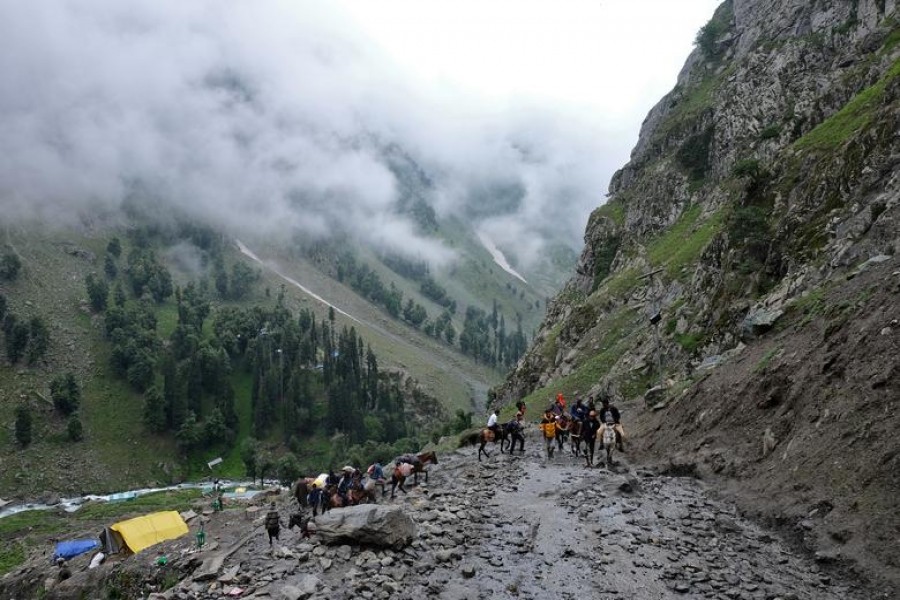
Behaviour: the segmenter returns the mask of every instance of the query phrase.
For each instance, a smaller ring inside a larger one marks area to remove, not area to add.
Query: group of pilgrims
[[[608,427],[614,435],[615,445],[620,452],[624,452],[625,433],[621,423],[621,413],[608,396],[603,396],[598,407],[593,396],[589,396],[586,402],[580,396],[568,410],[566,401],[562,393],[558,393],[543,413],[539,425],[545,445],[547,456],[552,459],[555,449],[562,453],[568,442],[572,456],[585,458],[585,467],[594,467],[594,459],[599,437],[600,451],[605,450],[602,435],[603,430]],[[517,411],[514,418],[508,423],[500,424],[498,420],[498,410],[494,408],[488,419],[487,428],[500,438],[502,428],[506,434],[512,435],[512,448],[518,438],[524,447],[524,438],[522,431],[524,427],[526,407],[525,403],[521,401],[516,404]]]

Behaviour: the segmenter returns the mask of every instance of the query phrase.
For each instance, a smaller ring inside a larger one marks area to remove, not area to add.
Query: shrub
[[[68,421],[67,430],[68,438],[74,442],[81,441],[83,438],[83,426],[77,414],[73,414]]]
[[[763,264],[767,258],[770,241],[770,231],[766,209],[756,206],[741,207],[734,211],[729,217],[727,225],[727,231],[733,247],[742,249],[755,263]]]
[[[763,170],[758,159],[744,159],[735,164],[732,170],[732,175],[739,178],[743,178],[747,177],[755,179],[760,177],[763,172]]]
[[[596,250],[594,256],[594,289],[609,275],[612,264],[619,249],[620,244],[620,240],[618,236],[611,236],[604,239],[600,245]]]
[[[12,251],[8,251],[0,259],[0,279],[11,281],[15,280],[18,276],[21,269],[21,261],[17,255]]]
[[[686,333],[682,334],[675,334],[674,337],[677,343],[688,353],[692,353],[701,346],[704,340],[702,334],[694,333]]]
[[[719,50],[716,43],[721,36],[727,31],[728,27],[727,23],[718,15],[716,15],[698,31],[695,40],[695,44],[702,52],[707,59],[713,60],[719,57]]]
[[[66,415],[70,415],[76,411],[80,405],[81,391],[73,373],[70,372],[56,377],[50,382],[50,392],[55,408]]]
[[[703,132],[688,138],[676,153],[676,159],[679,164],[688,171],[688,175],[692,181],[702,180],[706,175],[709,169],[709,161],[710,147],[712,140],[714,131],[712,127],[709,127]]]
[[[773,124],[768,126],[761,131],[759,136],[760,140],[767,140],[776,138],[780,136],[781,131],[781,127],[777,124]]]

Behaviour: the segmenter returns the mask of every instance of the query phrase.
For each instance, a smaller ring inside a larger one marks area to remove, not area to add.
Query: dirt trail
[[[479,530],[458,565],[440,566],[424,589],[447,599],[485,597],[487,592],[498,598],[630,598],[638,600],[691,597],[734,600],[811,599],[821,600],[861,598],[853,583],[839,581],[808,557],[798,555],[772,534],[741,518],[734,507],[712,498],[702,483],[694,479],[658,476],[648,472],[633,470],[621,454],[614,471],[584,468],[582,462],[567,453],[548,461],[536,436],[530,442],[524,458],[493,454],[479,466],[467,450],[465,459],[447,466],[440,476],[433,477],[435,490],[446,486],[450,479],[476,479],[468,499],[482,510]],[[470,581],[460,581],[459,574],[469,562],[477,571]]]
[[[207,547],[199,553],[188,536],[106,568],[111,575],[121,567],[137,570],[145,592],[154,591],[156,583],[174,577],[181,581],[164,593],[149,596],[155,600],[214,600],[239,586],[242,598],[410,599],[471,600],[475,598],[637,600],[688,598],[721,600],[855,600],[886,597],[871,594],[788,547],[777,536],[740,517],[733,506],[712,497],[700,480],[670,477],[632,468],[621,454],[613,470],[583,468],[583,462],[567,453],[547,461],[536,432],[531,432],[524,455],[501,455],[496,449],[480,464],[471,446],[440,457],[440,464],[430,466],[430,483],[417,486],[389,503],[400,504],[416,523],[417,536],[411,545],[400,551],[352,546],[324,546],[314,538],[302,539],[297,530],[282,530],[281,542],[271,549],[262,528],[262,508],[252,514],[233,510],[207,515]],[[47,594],[47,599],[76,597],[92,583],[88,572],[82,571]],[[284,497],[277,501],[283,517],[296,508]],[[171,558],[163,572],[152,563],[158,553]]]

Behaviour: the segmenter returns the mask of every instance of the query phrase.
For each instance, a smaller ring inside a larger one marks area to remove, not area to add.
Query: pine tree
[[[18,277],[22,264],[17,254],[11,251],[7,251],[0,259],[0,280],[14,281]]]
[[[70,415],[76,411],[80,405],[81,395],[81,391],[75,376],[71,371],[54,378],[50,384],[50,394],[54,404],[55,408],[65,415]]]
[[[377,357],[369,345],[366,354],[366,383],[365,387],[366,399],[366,408],[369,410],[378,410],[379,406],[378,387],[379,373]]]
[[[117,307],[124,307],[126,302],[127,298],[125,291],[120,281],[117,281],[113,289],[113,294],[114,302]]]
[[[116,259],[120,257],[122,248],[121,243],[118,237],[113,237],[109,242],[106,249],[109,254],[116,258]]]
[[[148,430],[155,433],[159,433],[166,430],[166,413],[163,395],[156,386],[152,386],[144,393],[144,408],[143,417],[144,423]]]
[[[201,439],[201,429],[197,423],[196,416],[193,411],[188,411],[187,415],[176,434],[176,441],[181,452],[186,455],[192,450],[197,447]]]
[[[6,336],[6,351],[8,360],[15,365],[22,357],[28,344],[30,330],[27,324],[18,321],[16,317],[10,313],[6,317],[4,321],[4,325]]]
[[[228,431],[223,414],[219,408],[213,408],[204,424],[204,434],[207,442],[214,443],[227,440],[228,435]]]
[[[15,433],[16,439],[22,447],[28,446],[32,440],[32,417],[30,407],[25,404],[21,404],[16,408],[15,415]]]
[[[249,437],[244,439],[241,445],[240,452],[241,458],[245,465],[246,473],[249,476],[255,481],[258,469],[258,457],[260,450],[259,443],[254,437]]]
[[[49,331],[44,320],[40,317],[36,316],[31,319],[29,323],[29,334],[30,339],[27,350],[26,358],[29,365],[32,365],[44,357],[49,346],[50,336]]]
[[[118,268],[116,264],[115,260],[111,254],[106,254],[104,262],[104,271],[108,279],[113,279],[117,276],[118,272]]]
[[[105,280],[97,277],[93,273],[86,275],[85,282],[90,304],[92,308],[95,312],[101,312],[105,310],[107,305],[109,290],[108,285]]]

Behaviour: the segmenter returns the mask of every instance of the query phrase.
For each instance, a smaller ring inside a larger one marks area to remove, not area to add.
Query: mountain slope
[[[736,0],[723,3],[701,32],[674,89],[648,114],[630,161],[611,180],[609,201],[591,215],[575,276],[551,305],[532,348],[495,395],[507,401],[522,397],[539,404],[559,390],[571,394],[608,393],[619,398],[644,450],[662,459],[679,449],[692,470],[729,477],[747,507],[791,525],[810,515],[801,529],[811,547],[824,549],[823,560],[857,561],[867,574],[900,582],[900,571],[884,535],[896,537],[896,440],[886,434],[899,424],[895,405],[900,389],[889,365],[897,362],[897,254],[900,249],[900,57],[897,4],[893,2],[787,2]],[[821,477],[821,467],[838,463],[834,477]],[[841,441],[829,446],[829,432]]]
[[[84,280],[92,272],[104,280],[104,258],[109,241],[117,235],[126,240],[122,256],[117,261],[119,273],[109,281],[127,286],[124,273],[131,243],[122,224],[106,224],[80,230],[55,231],[25,226],[6,227],[3,254],[15,254],[23,265],[15,280],[0,281],[0,292],[5,300],[7,312],[26,324],[31,317],[42,317],[50,333],[47,354],[32,365],[24,359],[11,365],[4,350],[0,363],[0,483],[4,497],[31,497],[43,491],[66,493],[96,493],[177,480],[206,468],[205,462],[220,455],[226,460],[219,469],[237,478],[244,474],[240,443],[253,434],[253,383],[240,356],[232,357],[230,373],[226,377],[235,394],[235,438],[230,446],[214,445],[207,450],[193,453],[187,461],[179,448],[177,435],[150,433],[144,420],[146,395],[134,390],[124,375],[114,373],[112,355],[116,351],[107,334],[103,313],[91,308]],[[296,260],[279,271],[304,282],[346,312],[335,314],[335,328],[353,327],[373,349],[384,372],[395,375],[414,401],[407,404],[414,435],[422,436],[449,423],[443,417],[457,410],[468,410],[499,378],[499,373],[468,358],[449,345],[389,317],[386,313],[314,268]],[[240,300],[225,299],[210,291],[211,313],[203,331],[210,335],[211,323],[222,311],[258,308],[271,311],[283,303],[290,311],[308,311],[323,323],[328,317],[328,305],[296,288],[275,272],[263,267],[260,278]],[[181,239],[161,241],[154,245],[158,257],[178,287],[213,277],[201,248]],[[55,377],[71,371],[81,388],[81,405],[77,413],[84,439],[71,442],[67,433],[68,418],[55,409],[50,398],[50,383]],[[165,349],[170,347],[180,319],[176,298],[150,304],[156,320],[155,330]],[[15,413],[20,405],[31,407],[33,441],[24,448],[16,441]],[[326,439],[312,438],[293,451],[318,464],[326,460],[332,444]],[[253,265],[227,242],[222,252],[226,266]],[[278,434],[265,442],[276,455],[284,451]],[[162,387],[161,363],[156,359],[154,382]],[[208,398],[197,406],[208,412]],[[10,336],[0,335],[5,345]]]

